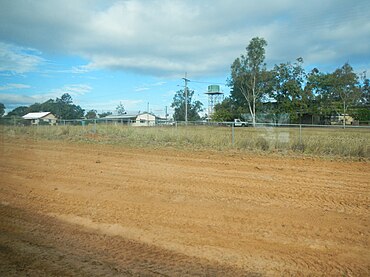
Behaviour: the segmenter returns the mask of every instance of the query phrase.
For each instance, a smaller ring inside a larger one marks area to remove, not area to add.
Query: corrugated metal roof
[[[101,118],[104,119],[125,119],[136,118],[137,116],[137,114],[132,115],[126,114],[122,114],[124,115],[109,115],[105,117]]]
[[[33,113],[29,113],[23,116],[22,117],[22,118],[27,119],[39,119],[44,117],[48,115],[49,114],[51,113],[49,112],[31,112]]]
[[[140,115],[144,114],[148,114],[152,115],[156,117],[153,113],[143,112],[139,112],[131,114],[114,115],[109,115],[105,117],[101,118],[104,119],[131,119],[135,118]]]

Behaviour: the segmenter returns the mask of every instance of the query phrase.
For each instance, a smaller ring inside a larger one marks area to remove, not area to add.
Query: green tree
[[[109,115],[112,115],[112,112],[104,112],[100,114],[98,114],[99,118],[101,118],[105,117]]]
[[[310,113],[313,111],[309,111],[310,104],[313,99],[313,95],[311,89],[307,86],[306,88],[307,75],[303,67],[303,59],[298,57],[296,63],[292,64],[289,62],[274,66],[273,73],[274,78],[273,80],[272,89],[269,96],[276,101],[275,110],[275,114],[288,113],[292,122],[301,122],[301,118],[304,113]]]
[[[52,99],[50,99],[41,104],[40,107],[40,111],[51,112],[53,114],[58,117],[60,116],[58,107],[61,105],[68,105],[66,104],[58,103],[58,102]]]
[[[250,42],[246,49],[246,55],[242,55],[234,61],[231,67],[231,79],[228,84],[232,87],[231,95],[234,99],[239,99],[241,94],[244,98],[244,101],[246,101],[247,107],[252,119],[253,126],[255,126],[256,120],[256,108],[263,98],[266,92],[266,87],[268,75],[266,69],[266,64],[264,63],[265,57],[265,47],[268,45],[264,38],[255,37]]]
[[[361,89],[358,76],[353,72],[353,68],[346,62],[342,67],[337,69],[331,73],[322,73],[317,70],[313,71],[308,77],[307,83],[315,97],[316,106],[321,115],[329,115],[341,113],[345,116],[348,112],[348,107],[359,105],[362,103],[366,102],[366,87],[366,83]],[[345,120],[343,120],[344,128],[345,126]]]
[[[343,125],[345,128],[345,118],[347,111],[349,105],[358,104],[361,98],[361,91],[359,86],[358,77],[353,71],[353,68],[346,62],[342,67],[335,70],[332,74],[332,96],[335,100],[339,100],[341,102],[343,109],[343,117],[344,115]]]
[[[370,122],[370,107],[368,106],[363,107],[359,106],[361,107],[355,107],[348,110],[348,112],[352,117],[360,122]]]
[[[50,99],[42,103],[35,103],[29,106],[22,106],[18,107],[11,111],[8,115],[13,116],[11,115],[18,116],[22,116],[30,112],[50,112],[60,119],[76,119],[83,118],[84,114],[84,110],[78,105],[73,104],[72,98],[67,92],[60,97],[62,98]]]
[[[28,112],[41,112],[43,111],[42,106],[40,103],[35,103],[31,105],[30,105],[28,109]]]
[[[63,119],[78,119],[83,118],[84,114],[84,109],[83,109],[78,105],[67,105],[63,107],[61,117]]]
[[[119,115],[121,115],[125,114],[125,109],[122,103],[120,102],[118,106],[116,108],[116,113]]]
[[[242,108],[238,106],[232,98],[228,97],[227,97],[220,103],[215,105],[214,110],[214,112],[212,116],[212,120],[218,122],[228,121],[232,121],[236,118],[240,118]]]
[[[60,100],[58,97],[56,100],[57,103],[61,103],[67,105],[72,105],[73,103],[72,97],[67,93],[65,93],[61,96]]]
[[[13,116],[20,117],[28,113],[29,109],[29,107],[25,106],[21,106],[17,107],[8,113],[8,116]]]
[[[56,99],[54,107],[54,111],[58,118],[63,119],[79,119],[84,117],[84,109],[83,109],[78,105],[73,104],[73,100],[71,96],[67,93],[66,93],[61,96],[62,97]]]
[[[333,78],[331,73],[325,73],[321,72],[315,67],[307,76],[307,83],[306,88],[309,89],[313,97],[313,104],[311,109],[314,113],[319,115],[323,118],[326,118],[336,112],[336,106],[333,102],[332,95],[332,88]]]
[[[171,107],[174,108],[174,114],[173,116],[175,121],[185,121],[185,102],[185,95],[184,90],[180,90],[178,91],[177,91],[174,97],[172,102]],[[191,121],[195,121],[200,119],[200,117],[199,113],[203,110],[202,108],[203,104],[199,101],[194,101],[192,100],[194,93],[194,91],[190,90],[188,90],[187,97],[187,110],[188,120]]]
[[[93,109],[89,111],[88,111],[85,116],[87,119],[93,119],[97,118],[97,111]]]
[[[367,78],[366,77],[365,72],[362,77],[363,80],[361,88],[361,93],[362,91],[360,102],[364,105],[370,105],[370,80]]]
[[[5,105],[2,103],[0,103],[0,117],[2,117],[5,113]]]
[[[28,108],[28,112],[50,112],[60,119],[78,119],[84,117],[84,110],[78,105],[73,104],[72,97],[68,93],[64,93],[60,98],[56,98],[56,100],[50,99],[42,103],[34,103]]]

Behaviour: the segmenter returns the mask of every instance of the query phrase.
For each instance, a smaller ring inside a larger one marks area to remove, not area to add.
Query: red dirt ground
[[[0,145],[0,276],[133,276],[253,276],[296,275],[370,276],[370,167],[368,162],[334,161],[320,159],[265,156],[241,153],[191,152],[169,149],[156,150],[127,148],[115,146],[3,138]]]

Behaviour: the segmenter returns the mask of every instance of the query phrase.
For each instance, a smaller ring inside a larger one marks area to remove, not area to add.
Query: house
[[[157,122],[158,117],[151,113],[145,112],[143,113],[141,113],[136,116],[135,123],[132,124],[132,126],[155,126]]]
[[[47,124],[48,125],[56,125],[57,121],[57,118],[50,112],[32,112],[22,116],[23,119],[28,120],[30,121],[31,125]]]
[[[124,124],[128,124],[134,126],[155,126],[161,118],[160,118],[153,114],[148,112],[141,112],[143,113],[138,112],[138,113],[127,114],[115,115],[109,115],[101,119],[106,121],[107,122],[111,122]]]

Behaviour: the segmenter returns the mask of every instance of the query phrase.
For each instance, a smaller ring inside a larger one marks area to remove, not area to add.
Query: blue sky
[[[325,72],[331,71],[349,61],[357,73],[370,70],[370,2],[366,0],[316,0],[308,1],[284,0],[262,0],[256,1],[226,0],[181,1],[171,0],[134,0],[126,1],[104,0],[50,0],[46,1],[18,0],[0,0],[0,102],[4,103],[8,111],[18,106],[41,102],[69,93],[73,98],[74,102],[86,110],[113,111],[120,102],[130,111],[146,111],[149,103],[149,110],[163,117],[166,105],[169,110],[175,92],[184,86],[183,79],[185,72],[190,80],[189,88],[195,90],[195,99],[201,101],[207,108],[207,98],[204,93],[210,84],[219,84],[227,96],[230,90],[225,84],[230,72],[230,66],[234,59],[244,52],[251,38],[258,36],[267,39],[266,60],[268,67],[303,57],[307,71],[315,67]]]

